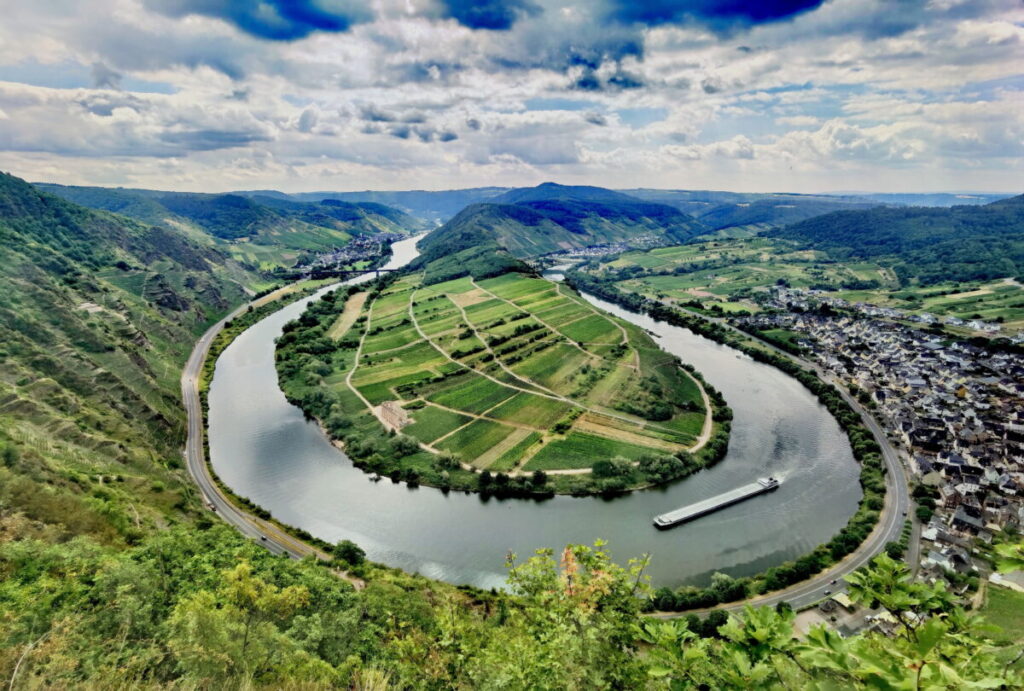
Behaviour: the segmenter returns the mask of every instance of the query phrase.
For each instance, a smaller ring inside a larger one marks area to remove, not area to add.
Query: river
[[[651,553],[649,572],[655,585],[706,584],[715,570],[741,577],[804,554],[839,531],[856,509],[860,494],[857,465],[839,425],[804,387],[778,370],[682,328],[660,323],[587,295],[592,304],[658,334],[657,342],[666,350],[693,364],[725,397],[734,414],[729,453],[716,467],[667,486],[614,499],[558,497],[546,501],[482,499],[478,494],[444,493],[429,487],[412,488],[385,480],[374,483],[348,460],[279,390],[274,362],[274,341],[285,323],[299,316],[313,296],[284,307],[243,332],[219,357],[209,394],[209,442],[212,465],[225,484],[272,512],[275,517],[332,543],[347,538],[362,546],[370,559],[448,582],[493,587],[504,583],[504,558],[510,550],[523,558],[539,548],[605,539],[617,560]],[[650,521],[656,515],[768,475],[785,478],[780,489],[671,530],[658,532]],[[396,243],[387,269],[401,266],[416,257],[415,238]]]

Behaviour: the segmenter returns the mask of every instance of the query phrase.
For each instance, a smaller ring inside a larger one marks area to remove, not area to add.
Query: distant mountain
[[[869,259],[891,265],[901,279],[933,283],[949,280],[991,279],[1024,276],[1024,194],[981,206],[927,207],[881,207],[859,211],[839,211],[797,223],[771,234],[794,242],[803,247],[821,250],[838,259]]]
[[[213,322],[245,298],[243,287],[254,278],[219,250],[196,242],[174,228],[149,226],[122,216],[88,209],[47,194],[18,178],[0,173],[0,394],[0,440],[16,440],[22,459],[15,467],[0,468],[5,506],[31,520],[54,524],[54,536],[89,533],[106,542],[118,541],[142,527],[166,527],[170,516],[182,516],[176,503],[186,501],[184,471],[178,470],[184,423],[180,402],[180,370],[197,337]],[[161,496],[149,495],[147,488],[157,481]],[[133,503],[131,521],[123,512]]]
[[[837,210],[870,208],[884,202],[849,196],[810,195],[773,193],[736,193],[732,192],[635,189],[624,192],[639,198],[667,204],[690,214],[712,229],[748,228],[756,232],[793,223]]]
[[[947,207],[962,205],[983,205],[1009,197],[1013,195],[985,193],[965,193],[961,194],[949,193],[883,193],[879,194],[858,194],[857,197],[885,204],[912,206]]]
[[[289,199],[297,201],[318,202],[329,200],[356,203],[376,203],[399,209],[410,215],[435,226],[447,221],[468,205],[489,200],[505,192],[509,188],[495,187],[484,187],[467,189],[438,191],[424,191],[420,190],[398,191],[321,192],[287,194]],[[266,196],[266,192],[241,192],[247,196]]]
[[[506,203],[486,203],[470,205],[422,241],[419,246],[427,254],[491,243],[520,258],[534,257],[562,250],[577,249],[604,243],[624,243],[637,248],[681,243],[708,230],[703,225],[676,209],[665,205],[645,202],[614,191],[591,187],[572,187],[546,183],[537,187],[510,191],[495,199]]]
[[[555,201],[578,202],[614,203],[626,204],[636,203],[638,199],[627,194],[604,188],[591,186],[575,186],[563,185],[551,182],[546,182],[534,187],[520,188],[509,190],[491,199],[491,203],[504,204],[524,204]]]
[[[351,203],[334,200],[322,202],[299,202],[279,193],[271,192],[263,195],[182,193],[120,188],[75,187],[38,183],[39,188],[79,204],[126,215],[148,223],[172,225],[188,232],[198,241],[203,233],[239,260],[251,266],[265,268],[294,265],[302,253],[324,251],[345,245],[353,235],[386,232],[404,233],[425,230],[429,225],[397,209],[374,203]]]

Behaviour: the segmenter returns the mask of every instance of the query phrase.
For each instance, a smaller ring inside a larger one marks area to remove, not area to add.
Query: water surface
[[[858,467],[839,425],[804,387],[778,370],[684,329],[657,322],[589,296],[590,302],[661,336],[655,340],[666,350],[695,365],[724,396],[735,413],[728,456],[716,466],[675,484],[614,499],[559,497],[545,501],[481,499],[477,494],[443,493],[427,486],[414,489],[385,480],[374,484],[285,398],[277,384],[273,342],[286,322],[299,316],[311,298],[289,305],[246,330],[219,357],[209,395],[210,453],[215,470],[231,488],[271,511],[276,518],[331,542],[350,538],[365,548],[370,559],[446,581],[488,587],[503,583],[505,553],[531,554],[535,549],[605,539],[619,560],[649,552],[653,556],[649,571],[656,586],[706,582],[715,570],[745,576],[805,553],[840,531],[859,501]],[[656,515],[771,474],[786,479],[781,489],[668,531],[656,531],[650,520]],[[415,239],[396,243],[388,268],[403,265],[416,256]]]

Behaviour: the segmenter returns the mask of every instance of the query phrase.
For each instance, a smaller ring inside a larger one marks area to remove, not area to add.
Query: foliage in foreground
[[[0,542],[0,676],[18,689],[63,687],[304,688],[693,688],[988,688],[1023,684],[1019,645],[997,646],[979,620],[958,608],[943,587],[910,583],[905,567],[882,555],[871,569],[851,577],[851,597],[866,605],[882,605],[900,625],[892,638],[869,632],[846,639],[820,627],[801,640],[794,637],[792,611],[748,608],[702,636],[685,619],[658,621],[642,615],[645,559],[617,566],[602,546],[570,546],[559,556],[547,550],[522,563],[509,555],[509,594],[471,591],[376,567],[359,593],[332,573],[332,564],[278,558],[221,525],[201,532],[182,528],[162,533],[127,551],[118,551],[82,537],[63,544],[46,544],[28,537]],[[22,518],[5,516],[5,535],[16,534]]]

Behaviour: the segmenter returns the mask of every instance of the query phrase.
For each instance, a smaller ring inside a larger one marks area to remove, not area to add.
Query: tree
[[[300,649],[280,628],[296,611],[309,603],[309,591],[303,586],[292,585],[281,589],[253,575],[249,562],[242,562],[232,569],[223,572],[224,583],[218,591],[201,590],[181,600],[175,607],[168,621],[169,637],[168,644],[179,664],[186,672],[204,685],[223,686],[229,678],[266,683],[283,680],[281,675],[293,682],[299,679],[327,681],[333,674],[326,662],[316,660]]]
[[[346,539],[337,543],[334,547],[332,551],[334,557],[344,562],[353,566],[357,566],[361,564],[365,561],[365,551],[355,543]]]
[[[997,558],[996,566],[999,571],[1004,573],[1012,571],[1024,569],[1024,541],[1019,541],[1015,543],[1006,543],[995,546]]]
[[[648,560],[632,560],[624,567],[616,565],[599,541],[593,547],[570,545],[557,560],[552,549],[541,550],[525,563],[519,563],[514,554],[509,554],[509,589],[515,594],[506,624],[489,640],[472,665],[470,686],[493,688],[637,688],[645,677],[645,663],[637,656],[635,627],[641,604],[640,595],[646,594],[648,587],[644,572]]]

